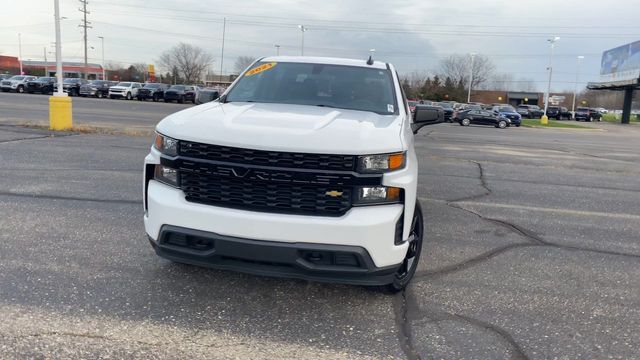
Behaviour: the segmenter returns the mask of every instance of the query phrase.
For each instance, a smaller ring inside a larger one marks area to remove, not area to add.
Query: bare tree
[[[256,58],[249,56],[239,56],[236,60],[234,65],[234,69],[237,74],[241,73],[242,72],[253,63],[256,59]]]
[[[485,55],[477,54],[474,56],[473,63],[473,68],[471,71],[471,55],[453,54],[440,61],[441,78],[445,78],[449,77],[455,84],[462,83],[467,89],[469,85],[469,75],[472,70],[473,74],[473,83],[471,84],[473,88],[477,88],[484,83],[491,77],[495,70],[495,66],[491,60]]]
[[[213,56],[200,47],[184,43],[179,44],[161,54],[158,63],[166,70],[172,72],[176,76],[184,79],[185,83],[195,83],[200,82],[203,75],[213,63]]]

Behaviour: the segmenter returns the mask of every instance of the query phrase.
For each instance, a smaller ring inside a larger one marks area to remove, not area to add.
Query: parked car
[[[416,105],[418,104],[418,100],[414,100],[410,99],[408,101],[408,105],[410,109],[411,112],[413,113],[415,110]]]
[[[521,122],[521,116],[512,106],[508,105],[500,105],[498,106],[494,106],[492,110],[494,114],[510,119],[510,124],[520,128]]]
[[[158,255],[179,262],[256,274],[384,287],[384,291],[398,293],[408,285],[419,263],[424,231],[423,215],[416,193],[418,181],[418,161],[412,137],[422,127],[443,121],[442,109],[417,105],[414,115],[410,113],[393,65],[381,62],[324,58],[267,57],[251,65],[217,102],[171,114],[156,126],[157,137],[144,165],[144,226],[151,244]]]
[[[78,78],[67,78],[63,80],[63,91],[66,93],[70,96],[79,96],[80,94],[80,87],[88,83],[88,81],[84,79]]]
[[[149,99],[155,102],[164,99],[164,94],[165,90],[169,87],[167,84],[161,83],[146,83],[138,92],[136,97],[140,101],[147,100]]]
[[[14,91],[18,93],[23,93],[26,89],[26,84],[28,81],[32,81],[38,78],[35,76],[20,75],[16,75],[4,80],[0,81],[0,89],[4,92]]]
[[[595,109],[584,107],[578,107],[576,110],[575,116],[575,120],[577,121],[581,121],[581,120],[590,122],[595,120],[600,122],[602,118],[602,114],[600,113]]]
[[[547,114],[548,118],[555,118],[556,120],[560,120],[565,119],[569,120],[573,117],[571,113],[568,109],[564,107],[554,106],[549,106],[547,109]]]
[[[524,118],[529,118],[531,119],[540,118],[544,115],[544,111],[540,109],[540,107],[536,105],[530,105],[522,104],[517,107],[516,111]]]
[[[193,102],[195,105],[196,97],[196,90],[195,86],[185,85],[173,85],[164,92],[164,102],[169,102],[176,101],[179,103],[183,103],[187,101]]]
[[[138,92],[142,87],[142,84],[137,82],[119,82],[118,84],[109,88],[109,97],[112,99],[121,98],[125,98],[126,100],[130,100],[137,96]]]
[[[215,89],[205,89],[207,88],[200,90],[197,92],[196,100],[196,104],[201,104],[213,101],[219,98],[220,96],[220,91]]]
[[[3,80],[9,79],[10,78],[15,75],[9,74],[0,74],[0,81]]]
[[[82,96],[87,96],[100,98],[107,97],[109,90],[110,86],[112,86],[113,82],[104,80],[92,80],[87,83],[82,85],[79,90],[79,94]]]
[[[56,90],[57,84],[57,79],[54,77],[40,77],[34,80],[26,82],[26,92],[32,94],[30,93],[52,94]]]
[[[604,108],[600,107],[599,108],[595,108],[596,112],[597,111],[601,114],[607,114],[608,112],[608,110]]]
[[[443,108],[444,112],[444,118],[446,122],[453,122],[453,117],[454,111],[453,106],[451,103],[447,102],[437,102],[439,103],[434,103],[431,105],[439,106]]]
[[[511,120],[505,117],[498,115],[491,111],[485,110],[467,110],[462,112],[458,115],[459,119],[459,124],[462,126],[468,126],[472,124],[481,125],[491,125],[502,129],[511,126]]]

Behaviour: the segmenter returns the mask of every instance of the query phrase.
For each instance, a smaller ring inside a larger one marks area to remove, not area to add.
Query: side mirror
[[[425,105],[416,105],[415,110],[413,114],[413,122],[411,125],[414,134],[416,134],[421,128],[425,126],[432,125],[444,122],[444,111],[441,107],[437,106]]]

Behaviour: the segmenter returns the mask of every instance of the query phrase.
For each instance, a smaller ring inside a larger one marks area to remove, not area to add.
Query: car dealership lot
[[[361,287],[259,277],[176,264],[157,258],[145,238],[142,222],[142,162],[152,138],[65,133],[53,135],[45,131],[0,125],[0,314],[0,358],[22,357],[209,358],[532,358],[634,358],[640,345],[640,211],[640,148],[638,127],[596,124],[605,131],[590,130],[508,129],[440,124],[416,136],[421,175],[419,193],[425,214],[426,235],[422,259],[417,277],[407,291],[394,297]],[[162,116],[185,107],[181,105],[73,98],[76,123],[115,127],[133,126],[149,130]],[[0,124],[19,121],[46,122],[48,96],[4,94],[0,95]]]

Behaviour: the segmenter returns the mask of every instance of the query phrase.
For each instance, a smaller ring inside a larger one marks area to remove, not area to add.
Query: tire
[[[4,89],[3,87],[2,92],[9,92],[9,89]]]
[[[557,120],[559,121],[563,119],[562,118],[561,116],[557,116],[556,119]]]
[[[29,94],[33,94],[35,92],[27,90],[28,95]]]
[[[414,275],[419,263],[423,242],[424,230],[423,213],[419,202],[416,202],[414,214],[410,232],[410,236],[414,239],[410,241],[406,256],[396,274],[392,283],[382,287],[382,292],[393,294],[404,290],[410,282]]]
[[[498,128],[503,129],[507,127],[507,122],[503,120],[501,120],[496,124],[496,128]]]
[[[178,103],[182,104],[186,101],[185,100],[184,96],[181,96],[178,101]]]
[[[590,116],[587,121],[590,122],[594,121],[593,120],[593,117]]]
[[[126,100],[132,100],[133,97],[132,96],[131,92],[127,92],[126,96],[125,97]]]
[[[462,119],[460,123],[462,127],[463,126],[470,126],[470,124],[471,120],[467,118],[463,118],[465,119]]]
[[[521,124],[517,124],[514,126],[519,127],[521,126]]]
[[[157,102],[158,100],[158,96],[157,94],[153,94],[152,100],[153,102]]]
[[[196,102],[196,98],[195,97],[192,99],[192,102],[195,106]]]
[[[101,91],[97,91],[95,96],[97,97],[95,98],[102,98],[103,96],[103,95]]]
[[[165,99],[162,100],[166,103],[170,103],[172,101],[170,100],[169,100],[165,98]]]
[[[19,93],[23,93],[25,92],[24,87],[23,85],[19,85],[16,89],[16,92]]]
[[[113,95],[109,95],[110,100],[111,99],[115,99],[115,96]]]
[[[143,101],[143,98],[139,96],[137,98],[138,101]]]

